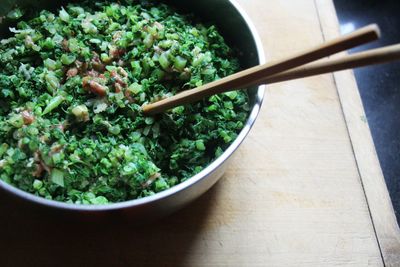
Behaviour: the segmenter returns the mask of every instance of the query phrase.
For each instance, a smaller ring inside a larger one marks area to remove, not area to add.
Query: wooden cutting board
[[[168,218],[144,227],[133,226],[130,222],[117,221],[108,225],[84,224],[55,220],[45,214],[13,208],[12,204],[1,200],[0,211],[3,217],[0,221],[0,248],[2,266],[40,265],[49,266],[56,261],[65,266],[90,266],[94,265],[117,266],[385,266],[400,266],[399,231],[377,158],[352,72],[347,70],[334,75],[330,74],[268,86],[260,116],[250,134],[237,153],[230,168],[221,181],[195,203]],[[239,0],[240,5],[248,12],[261,36],[268,60],[278,59],[321,43],[338,35],[338,24],[332,0]]]

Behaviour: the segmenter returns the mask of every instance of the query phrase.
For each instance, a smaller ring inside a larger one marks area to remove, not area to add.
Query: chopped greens
[[[237,136],[238,132],[242,129],[249,112],[247,92],[237,91],[213,96],[193,104],[178,107],[155,117],[144,116],[141,110],[142,105],[218,79],[238,71],[239,65],[232,51],[225,43],[215,26],[205,26],[199,23],[190,15],[181,15],[167,5],[135,1],[105,2],[86,1],[79,4],[70,4],[54,13],[44,10],[31,20],[18,22],[15,28],[9,28],[13,36],[0,41],[0,179],[23,190],[48,199],[79,204],[104,204],[145,197],[167,189],[189,178],[200,171],[221,154]],[[7,14],[9,18],[17,19],[24,15],[23,10],[17,9]]]

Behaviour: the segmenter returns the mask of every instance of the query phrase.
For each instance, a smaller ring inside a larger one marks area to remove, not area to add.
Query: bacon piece
[[[113,70],[112,72],[111,70],[111,77],[114,78],[115,82],[120,84],[121,86],[126,87],[127,85],[125,81],[120,77],[120,75]]]
[[[118,93],[122,91],[122,87],[119,83],[115,83],[115,92]]]
[[[74,68],[69,69],[66,74],[67,78],[70,78],[76,76],[78,73],[78,69],[74,67]]]
[[[25,125],[29,125],[33,123],[35,119],[35,117],[28,111],[26,110],[21,113],[21,114],[23,118],[24,123]]]
[[[80,73],[85,73],[87,70],[88,64],[86,62],[82,62],[78,60],[76,60],[75,63],[76,68],[77,68]]]
[[[42,173],[43,173],[44,169],[42,165],[43,164],[38,163],[36,164],[34,165],[36,165],[36,169],[35,170],[32,174],[32,176],[37,177],[41,177]]]
[[[95,81],[91,80],[89,83],[90,91],[100,96],[105,96],[106,94],[106,87],[102,85]]]
[[[56,145],[55,145],[51,147],[51,154],[55,154],[59,152],[63,149],[63,145],[59,144],[58,144]]]
[[[69,43],[67,39],[63,39],[63,41],[61,43],[62,48],[66,51],[68,52],[70,51],[69,48]]]
[[[82,78],[82,85],[84,89],[89,90],[90,90],[89,81],[90,83],[91,77],[87,76],[86,76]]]
[[[41,158],[40,151],[36,151],[35,153],[34,151],[34,160],[37,164],[36,165],[36,169],[33,173],[32,175],[36,177],[40,177],[42,173],[44,170],[48,172],[49,173],[51,173],[51,168],[44,163]]]
[[[99,72],[104,72],[105,70],[105,66],[101,61],[97,54],[95,53],[94,52],[94,56],[91,61],[91,64],[93,68],[94,69]]]
[[[112,47],[109,52],[109,56],[114,59],[118,58],[124,54],[125,52],[125,50],[121,48]]]
[[[88,76],[93,77],[98,77],[99,75],[99,73],[95,70],[89,70],[87,73]]]
[[[121,67],[117,67],[119,68],[117,69],[120,74],[124,77],[127,78],[128,77],[128,73]]]
[[[128,100],[130,103],[134,103],[135,101],[132,97],[130,91],[128,90],[127,89],[124,93],[124,95]]]

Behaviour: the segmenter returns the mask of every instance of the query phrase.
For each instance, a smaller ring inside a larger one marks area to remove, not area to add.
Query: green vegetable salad
[[[214,96],[191,105],[181,106],[157,116],[143,116],[141,105],[162,99],[184,90],[202,85],[238,71],[239,67],[238,61],[215,27],[196,23],[192,17],[178,14],[166,5],[145,2],[125,1],[118,3],[87,1],[80,4],[71,4],[55,12],[41,11],[32,19],[20,22],[11,30],[11,37],[1,40],[0,47],[0,179],[23,190],[48,199],[79,204],[103,204],[145,197],[167,189],[198,173],[223,152],[236,137],[243,126],[249,110],[247,93],[241,90]],[[22,10],[14,10],[10,15],[18,18],[23,15]]]

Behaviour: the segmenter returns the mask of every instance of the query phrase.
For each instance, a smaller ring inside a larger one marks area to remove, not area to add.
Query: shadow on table
[[[50,214],[45,210],[33,210],[12,201],[4,195],[0,196],[0,254],[0,266],[130,266],[149,266],[155,264],[159,266],[184,266],[193,246],[200,237],[218,194],[220,184],[216,184],[211,190],[184,209],[168,217],[146,225],[138,226],[128,219],[111,221],[78,222]]]

